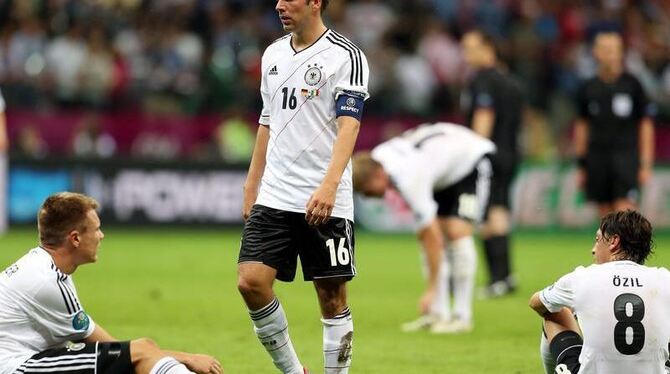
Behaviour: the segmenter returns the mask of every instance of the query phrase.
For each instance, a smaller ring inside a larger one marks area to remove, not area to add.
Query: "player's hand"
[[[428,289],[430,290],[425,291],[423,295],[421,296],[419,304],[419,312],[423,315],[425,315],[430,314],[433,301],[435,297],[435,291],[432,289]]]
[[[651,178],[652,174],[652,168],[648,166],[644,166],[639,169],[638,176],[638,181],[641,187],[647,184]]]
[[[584,189],[586,185],[587,174],[584,168],[578,167],[576,171],[576,184],[579,189]]]
[[[244,188],[243,201],[242,216],[245,222],[250,215],[252,208],[256,201],[258,193],[258,189],[250,189]]]
[[[219,361],[215,358],[211,356],[202,354],[189,354],[188,358],[184,364],[190,370],[196,373],[201,374],[223,374],[224,371]]]
[[[315,191],[310,198],[306,206],[306,221],[311,225],[318,225],[326,222],[332,213],[336,199],[337,185],[334,186],[327,183],[322,183]]]

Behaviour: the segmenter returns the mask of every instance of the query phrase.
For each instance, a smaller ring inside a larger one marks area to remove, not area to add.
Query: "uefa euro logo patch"
[[[72,325],[75,330],[79,331],[83,331],[88,329],[90,322],[89,318],[83,310],[79,312],[73,317]]]

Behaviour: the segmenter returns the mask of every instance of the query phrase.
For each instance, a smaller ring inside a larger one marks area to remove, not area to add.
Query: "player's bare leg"
[[[613,208],[615,211],[636,210],[637,208],[636,203],[632,199],[624,198],[619,198],[621,199],[616,199],[613,204]]]
[[[439,322],[431,326],[431,332],[438,333],[461,333],[470,331],[472,327],[472,309],[477,258],[473,235],[474,227],[468,220],[452,217],[440,219],[441,228],[447,239],[449,248],[447,254],[452,272],[454,304],[452,321]]]
[[[130,350],[131,360],[136,374],[185,374],[194,373],[194,371],[189,370],[186,366],[161,350],[157,344],[148,338],[141,338],[130,341]],[[212,367],[202,372],[217,373],[223,373],[222,369],[218,363],[212,363]]]
[[[481,235],[484,241],[485,251],[491,277],[489,286],[486,291],[487,295],[491,297],[502,296],[513,291],[516,286],[515,282],[511,274],[509,234],[510,230],[510,214],[508,209],[503,206],[492,206],[489,210],[487,220],[481,230]]]
[[[284,373],[291,374],[303,374],[303,368],[292,345],[288,331],[288,321],[281,305],[275,296],[272,287],[277,273],[275,269],[260,263],[248,262],[238,264],[238,289],[247,305],[254,327],[257,336],[270,355],[276,367]]]
[[[353,322],[350,310],[347,305],[346,282],[345,278],[330,278],[315,280],[314,284],[319,301],[322,317],[323,330],[324,374],[347,374],[351,363],[353,332]]]
[[[578,324],[570,310],[564,307],[560,312],[551,314],[545,317],[543,325],[543,332],[541,337],[540,350],[542,360],[547,374],[551,374],[555,373],[555,368],[556,364],[555,360],[555,356],[550,350],[550,342],[558,335],[564,332],[568,331],[579,334],[580,330]]]
[[[603,217],[614,210],[614,205],[611,203],[599,203],[598,205],[598,209],[599,217]]]

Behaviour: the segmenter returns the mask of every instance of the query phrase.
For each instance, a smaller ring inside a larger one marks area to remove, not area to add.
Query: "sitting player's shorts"
[[[473,171],[458,182],[442,190],[434,192],[434,199],[438,205],[437,215],[440,217],[458,217],[476,223],[481,221],[484,210],[488,202],[491,184],[491,165],[488,156],[484,156],[477,164]]]
[[[621,198],[637,200],[639,188],[638,183],[639,160],[636,152],[627,152],[590,152],[587,157],[586,170],[586,194],[589,200],[599,203],[609,203]]]
[[[579,357],[582,351],[583,341],[580,335],[573,331],[563,331],[553,338],[550,344],[550,350],[556,361],[556,365],[555,374],[577,374],[580,369]]]
[[[130,349],[130,344],[126,342],[74,343],[67,347],[47,350],[33,356],[21,365],[15,372],[16,374],[25,373],[42,373],[56,374],[60,373],[77,374],[134,374],[134,369],[131,362]]]
[[[325,278],[343,277],[349,280],[356,274],[354,255],[354,229],[351,221],[343,218],[331,217],[326,223],[314,226],[307,223],[304,213],[289,212],[260,205],[254,205],[244,227],[238,263],[251,262],[262,263],[277,270],[277,279],[290,282],[294,279],[297,266],[297,257],[300,257],[304,280],[308,281]]]

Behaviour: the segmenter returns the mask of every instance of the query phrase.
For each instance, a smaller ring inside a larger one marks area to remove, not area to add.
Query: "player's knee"
[[[472,225],[468,223],[464,223],[464,224],[454,227],[453,226],[447,227],[445,234],[449,242],[453,242],[472,235],[473,231]]]
[[[151,358],[161,353],[160,349],[157,343],[149,338],[144,337],[135,339],[130,342],[131,361],[136,362],[141,360]]]
[[[262,292],[264,287],[261,283],[251,277],[243,276],[238,277],[238,291],[243,295],[249,295],[258,294]]]

